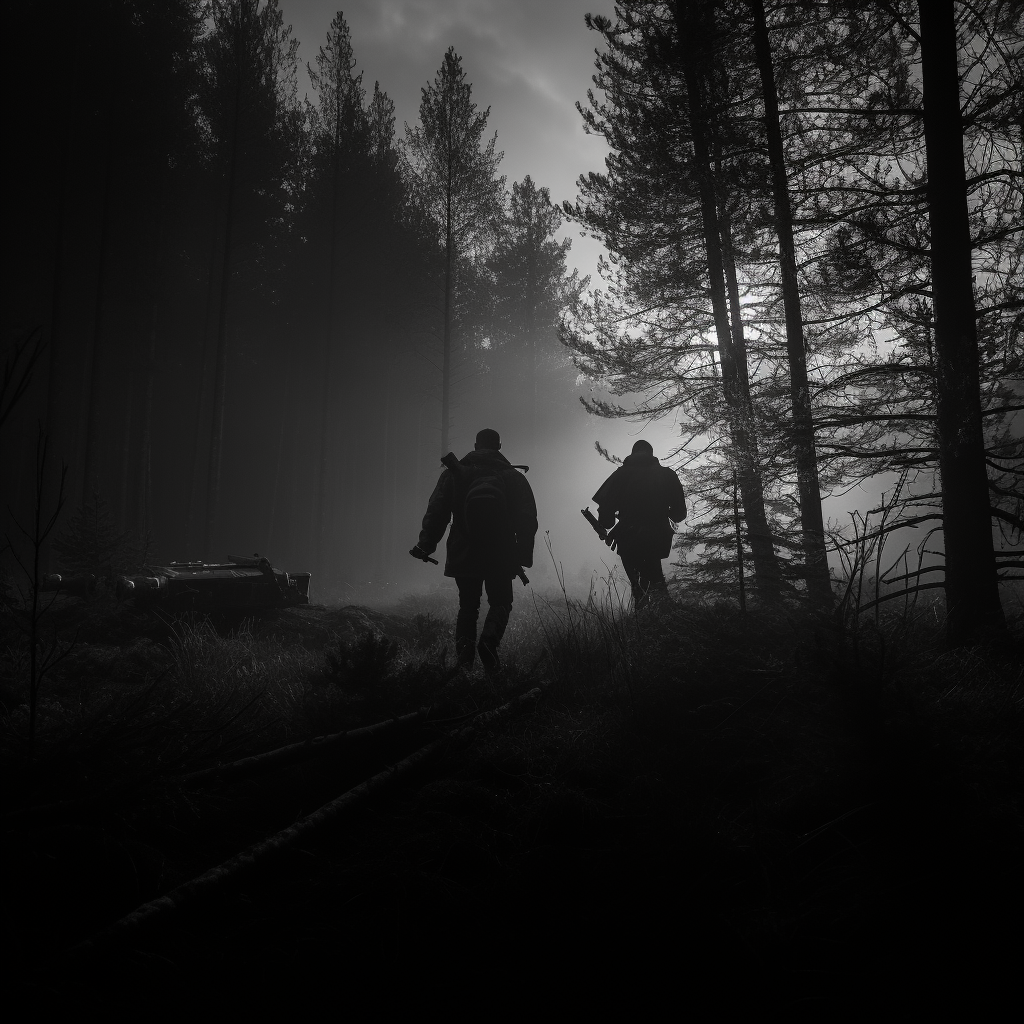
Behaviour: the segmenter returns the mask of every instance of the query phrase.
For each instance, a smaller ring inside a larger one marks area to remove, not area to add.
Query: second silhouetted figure
[[[602,485],[593,497],[598,506],[600,527],[610,531],[614,527],[609,539],[613,540],[630,583],[635,607],[643,607],[653,595],[668,593],[660,560],[670,555],[673,533],[669,520],[677,522],[686,518],[685,494],[676,472],[660,465],[649,442],[641,440],[634,444],[632,452]]]
[[[475,449],[459,461],[445,456],[446,468],[430,496],[418,543],[410,553],[423,559],[435,550],[451,520],[444,574],[455,578],[460,595],[455,637],[457,658],[463,667],[471,667],[475,656],[477,623],[482,592],[485,587],[489,605],[478,648],[485,670],[492,671],[499,667],[498,649],[510,615],[513,598],[512,581],[523,567],[531,567],[535,535],[538,529],[537,510],[532,490],[526,478],[501,454],[499,433],[488,428],[477,433]]]

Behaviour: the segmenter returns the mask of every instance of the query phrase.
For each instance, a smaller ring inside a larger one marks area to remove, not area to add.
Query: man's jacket
[[[478,553],[472,550],[469,536],[462,518],[463,487],[455,473],[446,468],[442,473],[430,497],[417,545],[428,554],[435,551],[448,525],[452,523],[448,538],[444,574],[450,577],[507,575],[510,579],[520,567],[532,567],[534,540],[538,527],[536,504],[532,490],[525,476],[511,466],[507,459],[498,451],[484,450],[471,452],[460,461],[468,467],[485,466],[495,471],[503,486],[508,517],[508,543],[498,555],[500,565],[495,566],[494,551]]]
[[[686,506],[683,488],[675,472],[667,467],[662,467],[655,456],[637,453],[626,457],[622,466],[614,471],[592,498],[599,508],[599,523],[607,529],[614,526],[618,514],[619,524],[615,536],[620,555],[626,558],[649,557],[664,558],[670,556],[673,532],[669,519],[677,522],[686,518]]]

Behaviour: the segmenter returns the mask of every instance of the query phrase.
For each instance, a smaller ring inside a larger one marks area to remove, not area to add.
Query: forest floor
[[[520,601],[503,648],[505,668],[494,678],[452,669],[452,603],[410,599],[389,609],[306,607],[240,625],[163,621],[111,604],[70,601],[57,610],[54,636],[74,645],[42,685],[35,761],[26,761],[27,710],[16,636],[4,635],[0,801],[9,949],[3,966],[41,1009],[61,1004],[138,1009],[181,999],[259,1011],[282,999],[295,1011],[329,996],[341,1012],[424,1011],[454,1019],[589,1015],[807,1020],[995,1012],[1016,972],[1020,901],[1024,688],[1018,647],[944,651],[933,616],[884,618],[853,633],[794,609],[671,604],[636,616],[606,602]],[[129,941],[79,945],[122,916],[285,827],[438,735],[448,721],[496,706],[539,685],[541,694],[510,712],[273,863],[156,922]],[[187,774],[306,738],[373,723],[426,706],[431,721],[380,743],[241,780],[197,787]]]

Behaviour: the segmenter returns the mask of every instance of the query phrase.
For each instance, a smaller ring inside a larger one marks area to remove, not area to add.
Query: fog
[[[446,446],[463,456],[484,426],[498,430],[511,463],[527,464],[541,519],[532,577],[537,589],[584,592],[617,562],[579,514],[612,467],[597,447],[621,459],[641,435],[664,460],[677,448],[680,434],[673,420],[616,420],[589,415],[579,399],[603,396],[576,368],[559,339],[559,316],[594,274],[599,246],[556,215],[578,175],[600,168],[604,143],[584,133],[572,104],[588,89],[593,45],[573,4],[539,25],[487,3],[462,5],[455,20],[448,5],[355,5],[349,35],[329,45],[330,5],[226,5],[218,22],[183,0],[138,23],[118,8],[101,15],[82,11],[55,27],[32,5],[18,15],[24,38],[51,37],[52,72],[32,104],[14,109],[11,130],[20,143],[9,229],[15,258],[9,272],[9,338],[39,355],[0,440],[6,531],[15,535],[35,514],[37,440],[46,438],[41,514],[56,510],[61,463],[68,467],[57,534],[85,507],[94,522],[155,562],[260,553],[282,569],[311,572],[314,601],[380,603],[445,587],[441,569],[409,557]],[[464,78],[503,156],[491,181],[498,206],[474,225],[453,265],[451,324],[445,335],[445,242],[411,163],[405,126],[418,124],[419,102],[452,40],[465,47]],[[528,232],[512,213],[514,188],[531,194],[535,254],[548,260],[549,276],[528,295],[521,265]],[[845,525],[850,510],[871,508],[891,481],[880,477],[825,501],[826,518]],[[246,52],[229,13],[249,9],[261,44]],[[441,443],[444,346],[450,353],[450,445]],[[49,543],[42,551],[44,570],[61,567]],[[342,68],[330,89],[323,85],[329,67]],[[691,500],[691,524],[703,515],[700,500]]]
[[[420,89],[435,72],[447,44],[440,36],[410,64],[408,38],[375,28],[368,10],[355,11],[350,85],[369,127],[338,140],[335,158],[323,135],[324,96],[316,95],[305,66],[325,43],[332,9],[302,7],[300,51],[290,50],[286,19],[268,28],[270,85],[246,84],[237,110],[230,91],[237,60],[219,44],[231,26],[187,22],[191,6],[174,4],[148,26],[84,15],[53,32],[54,79],[13,125],[30,157],[20,168],[9,313],[15,345],[35,336],[40,352],[26,391],[4,428],[1,457],[8,531],[31,520],[35,504],[34,454],[40,428],[48,441],[42,509],[54,510],[61,463],[68,469],[58,535],[85,506],[95,522],[143,547],[150,562],[260,553],[288,571],[311,571],[313,600],[377,602],[445,586],[440,569],[409,558],[429,494],[440,472],[443,321],[443,244],[413,197],[403,149],[403,121],[415,121]],[[584,589],[614,561],[579,513],[613,467],[596,451],[595,442],[621,459],[641,434],[665,457],[677,433],[670,422],[625,422],[589,416],[579,398],[592,393],[559,343],[556,308],[533,331],[534,363],[523,324],[496,306],[495,281],[467,257],[457,284],[452,335],[450,445],[461,457],[482,427],[496,428],[511,462],[526,464],[541,514],[533,578],[540,589],[556,586],[555,562],[571,590]],[[465,69],[480,109],[494,105],[486,134],[500,128],[505,197],[536,168],[557,180],[552,202],[565,198],[574,176],[600,165],[595,144],[576,126],[569,92],[585,95],[591,48],[577,12],[557,20],[566,39],[575,25],[570,59],[554,40],[532,49],[528,33],[503,54],[505,71],[496,77],[485,51],[469,54]],[[595,243],[556,220],[548,242],[572,239],[555,276],[564,283],[593,274]],[[359,53],[363,41],[383,93],[390,59],[400,95],[377,102]],[[41,30],[31,7],[22,16],[31,35]],[[512,74],[517,58],[532,64],[531,74]],[[471,6],[457,36],[482,13]],[[61,568],[49,545],[43,568]],[[195,65],[182,75],[184,53]]]

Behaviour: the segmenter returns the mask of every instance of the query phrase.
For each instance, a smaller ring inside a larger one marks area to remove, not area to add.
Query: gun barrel
[[[593,515],[589,508],[581,509],[581,514],[585,517],[602,541],[606,540],[607,536],[607,532]]]

